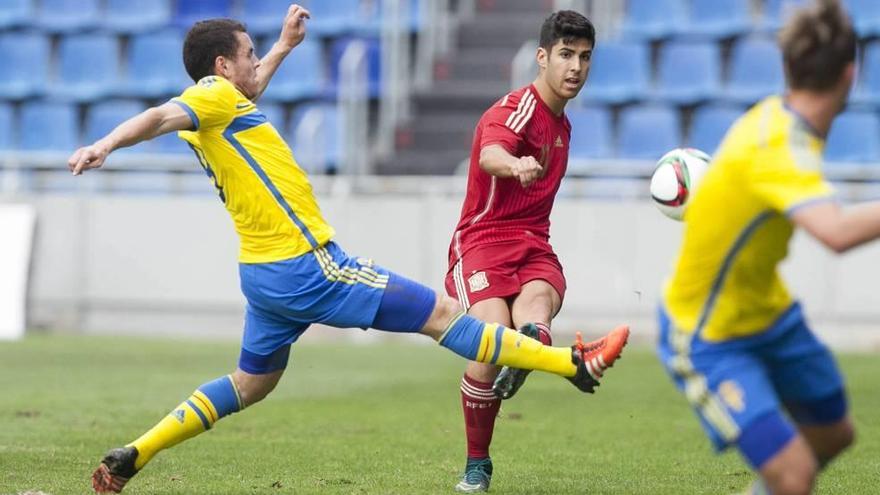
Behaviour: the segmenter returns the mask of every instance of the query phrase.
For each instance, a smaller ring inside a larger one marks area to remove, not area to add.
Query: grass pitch
[[[464,463],[464,441],[458,388],[464,362],[444,349],[400,343],[370,346],[310,344],[296,345],[287,374],[268,400],[219,422],[212,431],[158,455],[126,488],[126,494],[450,494]],[[692,413],[648,348],[631,348],[620,364],[609,372],[596,396],[582,395],[560,378],[535,373],[517,397],[504,403],[493,443],[495,470],[491,494],[725,494],[743,490],[752,478],[737,454],[714,456]],[[20,343],[0,343],[0,495],[42,491],[53,495],[89,493],[89,475],[108,448],[126,443],[141,434],[202,383],[230,371],[237,359],[238,346],[234,343],[53,336],[33,336]],[[843,355],[839,357],[848,382],[859,437],[858,444],[824,474],[818,487],[821,494],[876,494],[880,461],[880,400],[876,380],[880,374],[880,358],[875,355]]]

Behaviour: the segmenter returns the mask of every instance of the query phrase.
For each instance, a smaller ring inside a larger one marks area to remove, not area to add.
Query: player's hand
[[[291,49],[298,45],[304,39],[306,31],[305,19],[310,19],[310,12],[298,4],[292,4],[289,8],[283,24],[281,33],[278,41]]]
[[[102,166],[110,151],[107,147],[97,143],[80,148],[72,154],[68,160],[68,166],[73,175],[81,175],[83,171],[90,169],[98,168]]]
[[[511,172],[513,177],[519,180],[519,181],[523,187],[527,187],[543,176],[543,168],[537,160],[531,156],[526,156],[519,158],[511,164]]]

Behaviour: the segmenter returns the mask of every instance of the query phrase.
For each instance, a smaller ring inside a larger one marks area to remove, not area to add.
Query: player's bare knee
[[[838,428],[834,437],[834,443],[831,454],[835,456],[839,454],[843,451],[852,446],[855,441],[855,431],[853,423],[850,421],[845,421]]]
[[[775,495],[808,495],[812,493],[815,480],[815,471],[812,475],[798,470],[793,470],[792,472],[784,473],[773,483],[770,484],[771,492]]]
[[[463,311],[463,309],[457,300],[443,294],[438,294],[436,300],[435,305],[429,318],[421,332],[437,340],[441,337],[451,321],[454,317]]]
[[[252,374],[244,372],[240,370],[236,370],[232,375],[243,406],[249,406],[262,400],[274,389],[278,382],[283,371],[278,371],[266,374]]]

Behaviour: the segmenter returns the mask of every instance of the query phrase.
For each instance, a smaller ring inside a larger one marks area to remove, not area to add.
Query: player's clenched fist
[[[296,46],[304,39],[306,28],[304,20],[310,18],[310,12],[298,4],[292,4],[289,9],[285,18],[279,41],[287,45],[291,49]]]
[[[523,187],[527,187],[543,175],[543,168],[535,158],[531,156],[524,156],[512,162],[510,166],[512,175],[514,178],[518,179]]]

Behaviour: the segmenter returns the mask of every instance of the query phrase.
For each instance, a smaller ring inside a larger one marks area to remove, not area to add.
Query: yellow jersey
[[[267,263],[292,258],[311,251],[327,243],[335,233],[323,218],[306,175],[296,162],[289,147],[265,116],[230,81],[218,76],[208,76],[184,91],[182,95],[171,100],[182,107],[191,116],[194,129],[177,133],[194,151],[200,163],[218,191],[221,199],[231,216],[240,239],[239,261],[243,263]]]
[[[821,173],[823,139],[805,121],[786,106],[780,97],[774,96],[762,101],[738,119],[728,131],[687,208],[682,244],[672,276],[667,280],[663,292],[663,304],[677,330],[686,333],[698,332],[702,339],[715,342],[754,335],[766,330],[794,301],[778,274],[778,264],[785,258],[794,226],[788,215],[795,209],[808,203],[832,199],[833,190]]]

